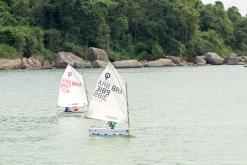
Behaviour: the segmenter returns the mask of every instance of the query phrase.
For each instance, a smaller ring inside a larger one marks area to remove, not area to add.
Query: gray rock
[[[200,66],[205,65],[206,65],[206,63],[205,56],[196,56],[195,59],[195,61],[194,61],[196,65]]]
[[[33,66],[38,66],[39,68],[42,64],[42,60],[43,62],[44,58],[40,56],[34,54],[34,56],[33,54],[31,58],[30,58],[33,62]]]
[[[147,67],[148,60],[147,62],[147,60],[143,60],[139,62],[142,64],[142,67]]]
[[[88,60],[92,62],[96,60],[103,61],[109,61],[108,55],[107,54],[105,50],[97,48],[91,47],[89,48],[88,49],[86,54],[87,60]]]
[[[42,63],[38,60],[40,59],[34,56],[33,56],[29,58],[23,58],[22,61],[22,68],[25,69],[23,68],[30,69],[38,69],[42,67],[41,64]]]
[[[174,56],[166,56],[167,59],[170,59],[174,62],[172,63],[179,64],[182,62],[182,61],[180,57]]]
[[[207,54],[206,52],[206,59],[209,64],[215,65],[219,65],[223,64],[224,59],[221,57],[216,53],[212,52],[208,52]]]
[[[55,62],[55,67],[60,68],[64,68],[69,64],[75,67],[81,68],[86,67],[91,67],[91,63],[88,61],[86,61],[81,58],[77,56],[72,53],[68,52],[59,52],[56,57]]]
[[[0,59],[0,68],[1,70],[10,69],[20,69],[21,67],[21,60],[19,59]]]
[[[42,68],[49,69],[53,68],[51,62],[47,60],[44,60],[42,63]]]
[[[225,64],[232,65],[236,65],[240,62],[239,59],[238,55],[239,57],[239,55],[235,53],[233,53],[229,54],[226,58],[225,56],[224,62]]]
[[[32,60],[28,58],[23,58],[22,61],[22,67],[21,65],[22,69],[31,69],[33,64]]]
[[[74,67],[79,68],[91,68],[92,66],[91,62],[90,61],[86,61],[82,60],[84,61],[78,60],[80,61],[76,61],[74,65]]]
[[[26,61],[29,66],[34,66],[34,63],[32,59],[31,58],[27,58]]]
[[[172,61],[171,59],[158,59],[160,60],[151,61],[146,63],[146,66],[149,67],[155,67],[170,66],[175,66],[175,65]]]
[[[113,62],[113,65],[117,68],[138,68],[142,67],[142,65],[139,61],[135,60],[124,60],[120,61],[117,61]]]
[[[243,62],[238,62],[237,66],[238,65],[245,65],[245,63]]]
[[[55,67],[55,63],[56,62],[52,61],[50,62],[52,67]]]
[[[108,62],[106,61],[101,61],[97,60],[93,62],[92,65],[93,68],[105,68]]]
[[[247,56],[239,56],[238,59],[239,57],[239,62],[242,62],[247,63]]]

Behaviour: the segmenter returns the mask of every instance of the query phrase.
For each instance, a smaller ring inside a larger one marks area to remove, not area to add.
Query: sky
[[[239,10],[243,17],[244,16],[247,14],[247,0],[218,0],[224,3],[225,9],[226,9],[232,6],[236,6]],[[215,0],[202,0],[204,4],[213,3],[214,5]]]

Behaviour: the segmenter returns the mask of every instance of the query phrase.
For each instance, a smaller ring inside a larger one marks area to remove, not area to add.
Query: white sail
[[[83,76],[77,72],[74,68],[69,65],[66,68],[61,80],[60,85],[60,87],[58,99],[58,106],[65,107],[79,106],[83,106],[88,105],[88,103],[85,85]]]
[[[128,122],[127,106],[126,91],[126,87],[125,83],[122,78],[115,69],[113,65],[109,62],[105,69],[99,78],[94,92],[92,98],[92,99],[89,104],[89,107],[87,113],[87,118],[99,119],[101,120],[119,122]]]

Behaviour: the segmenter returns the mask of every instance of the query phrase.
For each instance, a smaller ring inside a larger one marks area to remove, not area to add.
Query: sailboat
[[[122,128],[112,129],[104,127],[93,127],[89,128],[89,135],[99,135],[103,136],[108,135],[108,136],[117,135],[129,135],[129,117],[127,93],[127,85],[111,63],[109,61],[105,69],[98,79],[92,98],[89,104],[88,110],[86,114],[86,118],[120,123],[128,123],[128,128]]]
[[[60,86],[58,98],[58,105],[59,107],[63,107],[64,109],[59,111],[57,115],[74,116],[82,115],[83,112],[85,112],[88,105],[88,102],[87,93],[83,76],[75,70],[72,66],[68,64],[63,74],[60,82]],[[65,112],[64,110],[66,107],[70,109],[75,108],[75,107],[80,110]]]

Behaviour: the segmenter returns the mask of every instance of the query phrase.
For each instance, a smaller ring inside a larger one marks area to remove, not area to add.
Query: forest
[[[206,52],[215,52],[225,57],[229,52],[235,52],[242,55],[247,55],[247,17],[240,14],[238,8],[232,7],[225,9],[224,4],[218,0],[213,4],[204,5],[201,0],[0,0],[0,58],[16,58],[29,57],[35,54],[42,56],[46,59],[53,60],[57,52],[64,51],[71,52],[83,58],[88,47],[94,47],[101,48],[107,51],[112,61],[117,60],[131,59],[146,60],[155,60],[170,55],[187,58],[191,58],[197,55],[202,55]]]

